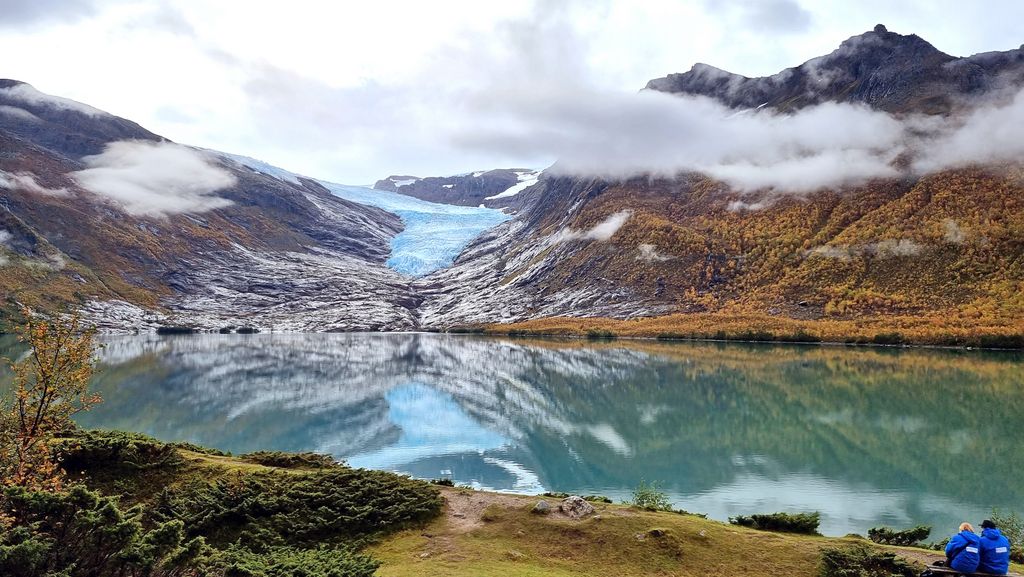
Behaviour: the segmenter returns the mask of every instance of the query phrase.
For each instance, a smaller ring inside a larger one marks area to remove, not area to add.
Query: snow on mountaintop
[[[393,177],[389,179],[397,187],[407,186],[416,182],[420,179],[416,178],[396,179]]]
[[[260,160],[244,156],[216,151],[212,151],[226,158],[236,162],[255,171],[278,179],[290,183],[300,185],[299,175],[272,165]]]
[[[492,200],[510,197],[514,196],[537,183],[543,170],[536,170],[534,171],[516,171],[517,177],[519,182],[502,192],[492,196],[486,197],[485,200]]]

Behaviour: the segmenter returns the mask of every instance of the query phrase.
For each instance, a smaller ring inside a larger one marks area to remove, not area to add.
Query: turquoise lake
[[[401,472],[421,478],[447,477],[480,488],[532,494],[550,490],[627,499],[639,481],[657,482],[677,507],[723,520],[732,515],[781,511],[821,511],[823,534],[865,533],[872,526],[934,525],[934,541],[952,532],[960,521],[980,522],[994,507],[1024,512],[1024,354],[996,352],[707,343],[607,342],[505,339],[435,334],[107,336],[94,386],[105,401],[78,419],[81,426],[142,432],[164,440],[184,440],[236,453],[260,450],[319,451],[355,466]]]

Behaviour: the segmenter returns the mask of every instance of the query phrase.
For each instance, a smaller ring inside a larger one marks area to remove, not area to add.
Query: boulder
[[[535,514],[545,515],[551,513],[552,507],[548,502],[544,500],[539,500],[532,509],[531,512]]]
[[[569,496],[562,501],[559,508],[563,513],[573,519],[579,519],[595,513],[595,507],[581,497],[577,496]]]

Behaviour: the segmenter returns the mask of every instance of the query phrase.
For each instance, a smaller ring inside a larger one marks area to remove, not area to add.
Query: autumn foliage
[[[30,348],[24,357],[16,361],[7,360],[14,374],[11,394],[0,398],[0,478],[5,486],[19,486],[32,490],[61,490],[63,483],[63,473],[53,456],[52,441],[57,434],[73,427],[72,416],[100,402],[100,397],[87,391],[95,364],[94,352],[96,347],[93,329],[83,327],[78,315],[45,318],[37,316],[26,310],[22,313],[27,320],[18,330],[19,339]]]

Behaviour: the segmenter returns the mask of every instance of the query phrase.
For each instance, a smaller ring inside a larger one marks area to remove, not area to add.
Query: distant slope
[[[873,317],[877,331],[892,314],[915,317],[934,324],[943,335],[969,327],[1024,335],[1024,170],[1018,165],[996,164],[893,179],[877,179],[864,185],[806,194],[786,194],[785,189],[742,194],[702,174],[682,174],[672,179],[637,178],[619,182],[550,176],[520,195],[520,216],[482,237],[449,269],[430,278],[439,289],[426,295],[423,317],[443,323],[484,324],[559,316],[628,318],[683,313],[659,331],[707,335],[713,332],[687,325],[686,313],[722,313],[744,318],[750,331],[769,326],[777,319],[856,321]],[[1008,87],[1023,87],[1024,58],[1019,50],[957,59],[939,52],[916,36],[901,36],[880,28],[844,42],[838,51],[768,78],[748,79],[699,65],[689,72],[652,81],[647,88],[707,96],[739,109],[766,105],[785,110],[825,101],[861,102],[883,110],[941,115],[960,105],[959,95],[1004,94]],[[543,331],[544,322],[522,326]]]
[[[385,190],[433,202],[465,206],[484,206],[493,208],[512,207],[519,206],[516,197],[519,192],[537,183],[542,171],[527,169],[497,169],[452,176],[419,178],[412,176],[392,176],[375,182],[374,189]]]
[[[236,157],[174,145],[131,122],[76,102],[40,93],[25,83],[0,80],[0,207],[0,305],[9,314],[21,305],[53,307],[63,303],[90,303],[97,317],[114,326],[147,326],[180,322],[160,315],[178,312],[182,324],[211,327],[255,324],[300,329],[414,327],[407,281],[383,265],[390,253],[389,240],[402,229],[398,217],[378,209],[345,201],[312,180],[284,181],[238,162]],[[227,184],[207,194],[195,193],[189,170],[216,177]],[[81,173],[103,181],[98,193],[88,189]],[[113,143],[120,157],[94,160]],[[169,163],[184,163],[184,177]]]

